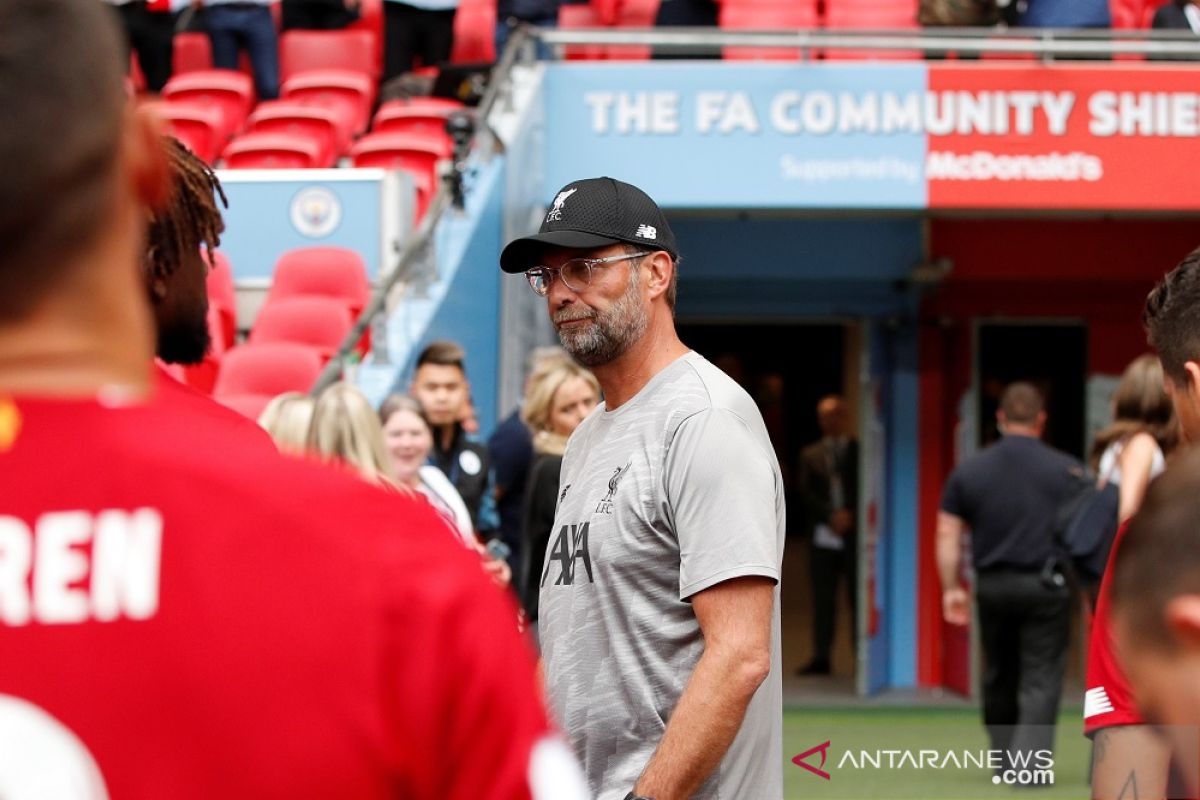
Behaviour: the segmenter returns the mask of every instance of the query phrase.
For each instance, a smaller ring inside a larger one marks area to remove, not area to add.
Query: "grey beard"
[[[631,277],[626,292],[611,308],[594,316],[590,325],[577,329],[558,329],[560,343],[576,361],[585,366],[594,367],[608,364],[625,353],[631,345],[643,336],[648,326],[648,316],[640,303],[639,282],[636,271],[631,271]]]

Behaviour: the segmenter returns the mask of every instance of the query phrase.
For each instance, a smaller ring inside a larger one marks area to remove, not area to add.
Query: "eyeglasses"
[[[543,297],[547,295],[554,277],[557,274],[567,288],[574,292],[580,291],[591,284],[593,268],[604,266],[621,261],[650,255],[652,251],[642,251],[637,253],[616,255],[604,258],[576,258],[565,261],[560,267],[538,266],[526,270],[525,275],[533,291],[538,295]]]

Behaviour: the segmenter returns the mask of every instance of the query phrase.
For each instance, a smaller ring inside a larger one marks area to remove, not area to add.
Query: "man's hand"
[[[969,624],[971,615],[970,598],[966,589],[960,586],[943,591],[942,603],[944,620],[948,623],[954,625],[965,626]]]
[[[839,536],[844,537],[853,530],[854,522],[853,513],[847,509],[839,509],[832,512],[830,519],[830,528]]]

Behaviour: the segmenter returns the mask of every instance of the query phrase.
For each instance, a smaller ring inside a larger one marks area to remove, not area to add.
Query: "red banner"
[[[929,208],[1200,210],[1200,182],[1194,174],[1200,162],[1197,138],[1200,134],[1200,73],[1176,66],[1099,64],[1006,66],[930,64],[924,122],[928,144],[926,166]]]

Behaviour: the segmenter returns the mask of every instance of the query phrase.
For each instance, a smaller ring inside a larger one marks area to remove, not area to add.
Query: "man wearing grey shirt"
[[[779,585],[785,513],[780,471],[760,413],[744,389],[678,339],[674,324],[678,249],[668,223],[655,202],[636,187],[606,177],[573,182],[556,195],[538,234],[511,242],[500,256],[503,271],[525,273],[534,291],[544,297],[561,342],[575,359],[594,370],[606,399],[574,432],[564,456],[555,522],[541,576],[540,624],[548,697],[582,762],[597,800],[716,798],[775,800],[782,798],[782,707],[780,669]]]

